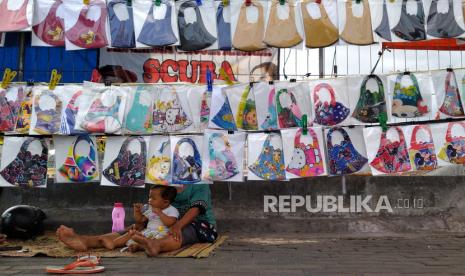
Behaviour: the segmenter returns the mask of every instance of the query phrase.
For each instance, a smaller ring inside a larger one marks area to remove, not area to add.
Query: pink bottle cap
[[[123,208],[123,203],[121,203],[115,202],[114,205],[114,207],[119,207]]]

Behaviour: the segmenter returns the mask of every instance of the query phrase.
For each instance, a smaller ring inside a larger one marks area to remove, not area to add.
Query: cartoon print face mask
[[[327,83],[320,83],[315,87],[313,92],[314,102],[315,118],[315,122],[321,125],[327,126],[331,126],[336,125],[340,123],[346,119],[350,112],[350,109],[347,108],[342,104],[336,101],[334,89]],[[331,102],[321,102],[318,95],[321,89],[324,89],[328,91],[331,97]]]
[[[208,174],[205,178],[212,181],[216,181],[225,180],[233,177],[239,173],[238,166],[234,155],[231,150],[231,146],[228,140],[226,135],[218,133],[213,133],[209,139],[208,148],[210,163],[209,162]],[[225,149],[220,151],[215,148],[214,141],[222,139]]]
[[[225,97],[225,100],[221,108],[216,115],[212,118],[212,122],[216,124],[219,127],[223,129],[229,130],[233,130],[233,131],[237,130],[237,129],[232,111],[231,107],[230,106],[229,101],[227,97]]]
[[[305,38],[306,47],[311,48],[320,48],[330,46],[337,42],[339,39],[339,35],[338,28],[332,23],[324,6],[322,2],[318,3],[314,0],[309,1],[303,1],[301,4],[302,15],[304,24]],[[308,8],[311,5],[317,5],[320,13],[320,17],[316,18],[312,17],[309,13]]]
[[[110,28],[111,36],[111,46],[119,48],[135,48],[135,39],[133,17],[133,8],[129,4],[130,0],[113,0],[108,3],[108,11]]]
[[[346,14],[346,20],[344,29],[341,34],[341,38],[345,41],[351,44],[360,45],[368,45],[374,43],[372,31],[371,26],[371,16],[369,4],[367,0],[361,0],[362,4],[355,0],[346,0],[345,6]],[[353,5],[363,5],[363,13],[361,17],[356,17],[353,13]]]
[[[170,1],[162,1],[159,7],[153,3],[148,13],[147,17],[137,40],[142,43],[147,45],[156,47],[167,46],[176,43],[178,40],[174,34],[171,22],[172,10],[172,5]],[[166,5],[166,12],[164,18],[158,19],[154,19],[154,14],[157,9],[163,9],[162,5]]]
[[[88,131],[92,133],[114,133],[120,130],[122,125],[119,116],[119,111],[121,103],[121,96],[114,96],[114,101],[112,105],[106,106],[103,103],[101,97],[97,98],[91,105],[81,125],[81,127]]]
[[[88,49],[93,48],[101,48],[107,45],[106,31],[107,11],[105,1],[91,1],[89,5],[85,5],[81,10],[78,19],[77,23],[70,29],[65,32],[66,38],[73,44],[79,47]],[[88,18],[89,12],[91,8],[95,9],[99,9],[100,17],[96,21]]]
[[[187,116],[183,109],[175,90],[172,86],[170,91],[160,91],[159,96],[155,101],[153,113],[153,127],[155,131],[162,132],[171,132],[180,131],[190,126],[192,122]]]
[[[139,86],[135,92],[134,99],[131,108],[128,113],[126,117],[126,129],[134,133],[150,133],[152,129],[152,105],[151,101],[148,105],[141,103],[141,95],[145,90],[144,86]],[[146,91],[145,95],[149,94]]]
[[[195,1],[188,1],[181,4],[179,8],[178,15],[178,24],[180,39],[181,44],[179,48],[184,51],[191,51],[200,50],[208,47],[212,45],[217,39],[209,33],[204,24],[201,14],[200,10]],[[185,17],[185,10],[189,8],[193,8],[195,12],[196,18],[195,22],[188,23]]]
[[[294,3],[290,1],[286,1],[282,4],[276,0],[272,0],[271,3],[271,10],[269,15],[268,22],[265,34],[264,41],[268,46],[280,48],[289,48],[297,45],[303,40],[297,30],[295,16]],[[285,18],[281,18],[278,14],[278,8],[285,8],[287,5],[288,13]]]
[[[386,40],[391,41],[392,40],[390,26],[389,20],[386,3],[386,0],[383,0],[383,6],[382,19],[379,25],[375,30],[375,33],[382,38]]]
[[[454,71],[449,69],[446,76],[445,83],[445,95],[443,103],[441,107],[440,106],[440,111],[445,114],[451,116],[463,116],[464,112],[460,95]]]
[[[362,83],[360,90],[360,97],[358,101],[355,109],[352,116],[358,120],[364,123],[378,123],[379,114],[386,113],[386,104],[384,92],[384,86],[381,80],[378,76],[374,75],[370,75],[365,77]],[[377,81],[378,91],[371,91],[367,89],[367,82],[372,79]]]
[[[417,125],[413,130],[411,140],[409,153],[411,162],[415,170],[428,171],[436,169],[437,165],[437,160],[431,131],[429,126],[425,125]],[[419,130],[422,130],[428,134],[429,140],[427,141],[418,141],[417,134]]]
[[[177,143],[173,155],[173,183],[180,184],[192,184],[200,182],[201,178],[202,170],[202,163],[201,156],[194,141],[189,138],[181,138]],[[189,155],[185,156],[181,156],[179,149],[184,142],[190,145],[193,151],[193,156]]]
[[[447,162],[454,164],[465,164],[465,136],[452,136],[452,128],[454,125],[458,125],[465,130],[465,122],[449,122],[446,135],[446,141],[441,150],[438,157]]]
[[[246,130],[258,130],[258,124],[256,114],[256,109],[255,100],[250,92],[251,87],[247,85],[241,97],[236,118],[236,123],[237,127]]]
[[[210,109],[212,93],[211,91],[205,91],[202,95],[201,104],[200,117],[201,129],[205,129],[208,128],[209,119],[210,113]]]
[[[231,37],[231,24],[230,22],[226,22],[224,15],[226,9],[230,9],[230,5],[229,7],[224,7],[223,2],[221,2],[218,7],[216,16],[217,18],[218,41],[218,46],[220,50],[231,50],[232,46]]]
[[[438,0],[432,0],[429,12],[427,23],[427,31],[428,35],[440,38],[451,38],[459,36],[465,32],[458,24],[455,19],[454,10],[453,0],[448,0],[448,4],[449,3],[447,12],[443,13],[438,11]]]
[[[398,127],[392,127],[387,130],[393,129],[397,131],[400,140],[394,142],[390,140],[386,137],[387,131],[383,131],[381,135],[380,145],[376,156],[370,164],[374,168],[379,171],[387,174],[392,173],[398,173],[405,172],[411,170],[411,167],[409,157],[405,140],[402,130]]]
[[[301,141],[302,131],[303,130],[299,129],[295,136],[294,141],[294,149],[291,161],[288,165],[286,169],[289,172],[295,175],[302,177],[318,176],[324,174],[324,165],[320,150],[318,139],[316,133],[311,129],[307,129],[312,139],[312,144],[306,144]]]
[[[20,105],[22,101],[24,96],[24,92],[23,87],[12,87],[8,89],[1,89],[0,94],[0,132],[7,132],[12,131],[15,129],[17,117]],[[11,92],[16,92],[15,99],[8,99],[7,95]]]
[[[0,32],[16,31],[21,30],[28,27],[29,25],[27,18],[27,7],[29,0],[2,0],[0,4],[0,18],[2,18],[2,26],[0,26]]]
[[[21,187],[37,187],[46,185],[48,153],[48,149],[47,145],[43,139],[32,138],[28,138],[22,145],[18,154],[15,159],[0,172],[1,176],[10,184]],[[41,154],[32,154],[28,149],[30,144],[35,141],[40,141],[42,148]]]
[[[245,2],[241,6],[239,16],[234,34],[232,43],[234,48],[243,51],[256,51],[261,50],[266,48],[266,46],[263,42],[263,39],[265,30],[264,7],[258,2],[252,0],[251,5],[257,9],[258,13],[258,19],[255,23],[248,19],[247,13],[247,9],[252,7],[247,7]]]
[[[146,158],[146,143],[143,137],[137,136],[139,137],[128,137],[122,145],[118,155],[114,161],[103,171],[103,175],[111,182],[119,186],[144,186],[145,182]],[[128,150],[128,146],[131,141],[137,141],[140,145],[140,153],[134,153]]]
[[[401,12],[400,19],[398,23],[392,30],[396,36],[404,40],[411,41],[417,41],[426,39],[425,23],[425,16],[422,1],[420,0],[402,0],[402,7]],[[407,11],[407,1],[415,1],[417,5],[417,14],[409,14]]]
[[[278,129],[277,120],[276,103],[275,94],[275,89],[273,88],[270,92],[268,98],[268,110],[266,118],[264,122],[262,123],[261,128],[267,130],[269,130]]]
[[[34,132],[44,135],[56,134],[60,131],[61,121],[62,102],[52,91],[48,90],[44,90],[38,95],[34,99],[34,108],[37,118],[36,123],[34,128]],[[55,106],[50,109],[46,110],[42,110],[40,104],[40,99],[44,96],[50,98],[55,102]]]
[[[271,138],[274,136],[281,138],[278,134],[269,134],[264,143],[263,148],[258,158],[254,163],[249,166],[249,169],[256,175],[261,178],[265,180],[285,180],[285,170],[284,158],[282,150],[281,145],[278,146],[271,143]]]
[[[363,156],[357,151],[352,143],[350,138],[348,134],[344,129],[339,127],[334,127],[336,128],[331,128],[327,134],[327,145],[329,160],[329,170],[332,175],[338,175],[351,174],[360,171],[365,165],[369,160]],[[333,132],[339,132],[343,137],[343,141],[339,144],[333,144]]]
[[[169,149],[171,144],[167,141],[162,143],[159,149],[156,154],[149,159],[149,163],[147,169],[147,176],[154,184],[165,185],[169,184],[171,167],[171,162]]]
[[[62,118],[62,127],[63,133],[70,134],[78,134],[85,133],[84,131],[78,130],[75,129],[76,121],[76,117],[79,110],[79,105],[78,107],[77,102],[78,98],[83,94],[82,90],[81,90],[77,92],[76,92],[69,101],[64,113],[64,118]]]
[[[418,83],[417,78],[412,74],[407,72],[402,74],[398,74],[394,87],[393,99],[392,106],[392,115],[396,117],[403,118],[407,118],[420,117],[429,112],[428,107],[422,97]],[[409,76],[413,84],[409,86],[402,85],[402,78],[405,76]]]
[[[48,44],[56,47],[60,47],[65,46],[64,31],[64,18],[58,16],[57,13],[59,7],[63,4],[61,0],[56,0],[54,4],[51,7],[46,17],[43,21],[38,24],[33,26],[32,29],[37,37],[41,39],[44,42]]]
[[[282,89],[277,92],[276,98],[277,108],[279,127],[282,128],[287,128],[296,127],[301,125],[301,121],[302,115],[294,94],[286,89]],[[285,106],[281,103],[283,95],[289,95],[290,104],[289,106]]]
[[[96,157],[95,144],[89,136],[85,135],[80,135],[82,136],[78,136],[68,150],[68,155],[65,160],[59,171],[63,177],[73,182],[87,182],[93,180],[98,174],[96,163]],[[76,152],[76,147],[80,141],[85,141],[89,146],[89,153],[85,156],[78,155]]]
[[[18,116],[16,123],[16,127],[15,131],[19,134],[28,134],[30,129],[30,124],[32,112],[32,101],[33,95],[32,90],[29,86],[28,88],[27,86],[24,99],[21,103],[19,107]]]

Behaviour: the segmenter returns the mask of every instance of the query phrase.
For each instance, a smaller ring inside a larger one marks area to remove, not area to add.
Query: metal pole
[[[325,65],[324,48],[319,48],[319,78],[323,78],[325,74]]]
[[[22,82],[23,80],[24,82],[24,65],[25,47],[25,37],[26,33],[25,32],[21,32],[19,35],[19,47],[18,74],[18,81]]]

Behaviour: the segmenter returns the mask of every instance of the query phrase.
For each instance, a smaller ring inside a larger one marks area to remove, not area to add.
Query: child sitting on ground
[[[144,208],[144,205],[140,203],[134,204],[134,218],[136,222],[136,230],[142,229],[147,222],[146,228],[142,230],[142,233],[145,237],[153,239],[158,239],[166,236],[170,227],[175,224],[179,216],[178,210],[170,204],[175,200],[177,192],[175,187],[168,186],[156,185],[151,188],[149,197],[148,208]],[[130,238],[136,233],[135,229],[130,231],[111,241],[107,240],[103,241],[106,248],[111,249],[122,247],[128,245],[130,251],[134,252],[140,249],[137,243],[133,242]]]

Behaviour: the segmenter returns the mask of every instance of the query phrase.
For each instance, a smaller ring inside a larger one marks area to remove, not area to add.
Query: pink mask
[[[301,142],[302,129],[299,129],[295,136],[294,141],[294,150],[292,158],[286,169],[289,172],[295,175],[302,177],[318,176],[324,173],[324,164],[322,158],[316,133],[312,129],[308,129],[310,135],[312,139],[312,144],[305,144]]]
[[[9,31],[14,31],[21,30],[28,27],[29,25],[26,14],[27,10],[27,5],[29,1],[28,0],[24,0],[23,4],[16,10],[8,10],[8,2],[19,1],[21,0],[3,0],[0,4],[0,18],[2,19],[2,23],[0,27],[0,31],[4,32]]]

